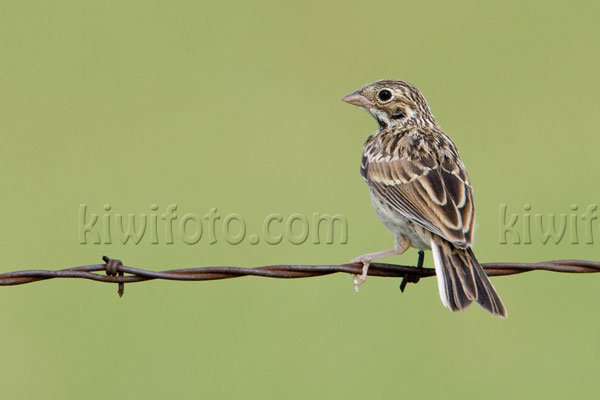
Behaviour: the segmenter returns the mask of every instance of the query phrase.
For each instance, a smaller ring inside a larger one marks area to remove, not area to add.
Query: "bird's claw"
[[[365,283],[366,279],[367,279],[368,271],[371,261],[367,259],[366,259],[361,256],[353,259],[352,258],[351,262],[356,263],[361,263],[363,264],[362,273],[359,277],[357,274],[353,275],[353,282],[356,293],[358,293],[359,289],[360,286]]]

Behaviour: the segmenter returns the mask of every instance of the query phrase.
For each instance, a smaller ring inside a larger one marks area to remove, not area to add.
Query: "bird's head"
[[[369,111],[376,120],[382,129],[389,127],[403,126],[411,123],[428,125],[435,124],[435,120],[431,113],[427,102],[419,90],[411,84],[400,80],[382,80],[366,85],[362,88],[342,98],[343,102],[362,107]]]

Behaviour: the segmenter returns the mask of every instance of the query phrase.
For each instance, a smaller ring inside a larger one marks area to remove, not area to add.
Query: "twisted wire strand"
[[[180,281],[201,281],[225,279],[247,276],[287,279],[307,278],[328,275],[336,273],[362,274],[362,263],[352,263],[337,265],[273,265],[247,268],[243,267],[219,266],[188,268],[154,271],[127,266],[119,260],[103,256],[104,264],[86,265],[57,270],[24,270],[4,273],[0,274],[0,286],[20,285],[49,279],[64,278],[86,279],[108,283],[117,283],[120,297],[124,292],[124,284],[158,279]],[[588,260],[555,260],[533,263],[495,262],[481,264],[488,276],[508,276],[538,270],[567,273],[593,273],[600,272],[600,262]],[[408,282],[417,283],[419,279],[434,276],[436,271],[432,268],[421,268],[412,266],[381,263],[372,263],[367,274],[371,276],[402,278]],[[404,280],[402,290],[405,284]]]

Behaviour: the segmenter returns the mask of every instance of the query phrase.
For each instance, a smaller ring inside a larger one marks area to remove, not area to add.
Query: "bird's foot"
[[[350,261],[353,263],[363,263],[362,273],[360,276],[355,274],[353,278],[354,287],[356,292],[358,292],[358,288],[366,281],[369,267],[372,261],[376,259],[392,255],[397,254],[396,249],[391,249],[387,250],[377,252],[365,254],[355,258]]]
[[[356,274],[353,277],[353,282],[356,293],[358,293],[360,286],[366,282],[369,267],[371,263],[371,259],[367,258],[368,254],[363,256],[357,257],[351,260],[351,262],[356,263],[363,263],[362,273],[360,276]]]

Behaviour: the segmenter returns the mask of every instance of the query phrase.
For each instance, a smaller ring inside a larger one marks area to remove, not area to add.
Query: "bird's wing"
[[[459,248],[467,248],[472,244],[474,223],[474,210],[472,189],[461,159],[444,157],[441,161],[432,156],[422,156],[418,159],[397,156],[395,157],[374,157],[368,160],[368,166],[365,170],[366,179],[372,189],[382,200],[403,215],[431,232],[444,238]]]

